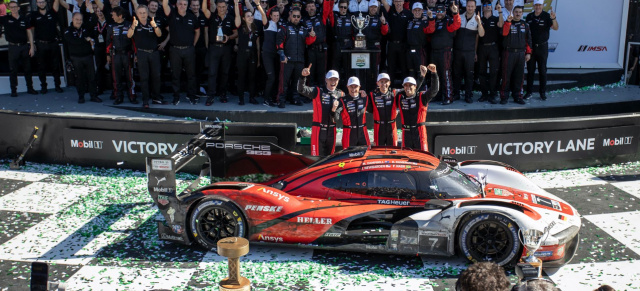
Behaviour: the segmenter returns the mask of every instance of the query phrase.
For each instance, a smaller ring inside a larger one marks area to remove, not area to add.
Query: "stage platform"
[[[182,120],[225,120],[236,122],[295,123],[300,127],[310,127],[312,117],[312,103],[297,106],[288,104],[286,108],[269,107],[262,105],[247,104],[243,106],[238,105],[238,97],[230,95],[228,103],[220,103],[218,98],[212,106],[204,106],[205,100],[200,99],[197,105],[190,104],[184,93],[179,105],[151,105],[151,109],[142,109],[141,104],[135,105],[128,102],[118,105],[113,105],[113,100],[109,100],[109,91],[100,96],[104,101],[103,103],[92,103],[78,104],[75,88],[67,87],[64,93],[56,93],[52,89],[47,95],[31,95],[21,92],[18,97],[13,98],[6,94],[0,94],[0,108],[8,111],[50,114],[58,116],[121,118],[163,119]],[[515,104],[511,98],[508,104],[503,105],[477,101],[480,97],[479,93],[474,94],[474,103],[469,104],[461,100],[445,106],[437,102],[429,103],[427,122],[452,122],[539,119],[605,115],[640,112],[640,86],[631,86],[611,88],[597,86],[593,89],[578,91],[553,91],[547,94],[548,98],[545,102],[535,92],[525,105]],[[172,100],[171,94],[165,94],[165,100]],[[372,126],[371,117],[368,124]]]
[[[44,132],[27,156],[30,161],[105,166],[121,165],[126,168],[144,169],[144,158],[149,153],[129,152],[121,147],[123,143],[134,141],[139,144],[153,142],[180,145],[210,121],[230,121],[227,140],[259,139],[268,140],[283,147],[303,153],[309,153],[310,145],[295,143],[295,127],[310,127],[312,118],[312,103],[301,106],[287,105],[285,109],[250,104],[239,106],[237,97],[231,96],[228,103],[215,102],[212,106],[204,106],[204,99],[193,105],[184,96],[178,105],[153,105],[145,111],[140,104],[124,103],[116,106],[109,98],[109,92],[102,95],[103,103],[88,102],[78,105],[75,88],[66,88],[64,93],[51,92],[45,95],[30,95],[22,92],[17,98],[4,94],[0,95],[0,122],[3,126],[3,137],[0,141],[0,152],[5,156],[15,155],[22,148],[34,126],[40,127]],[[500,160],[523,170],[560,169],[640,160],[640,87],[615,85],[588,89],[552,91],[547,94],[548,100],[544,101],[535,93],[524,106],[510,101],[505,105],[476,102],[481,94],[475,94],[474,103],[468,104],[461,100],[446,106],[436,103],[429,104],[427,120],[429,150],[437,155],[450,155],[460,160],[477,159]],[[83,140],[99,140],[110,154],[94,155],[78,152],[74,145]],[[613,138],[627,138],[623,145],[609,148],[606,143]],[[337,150],[341,149],[340,130],[337,137]],[[369,115],[368,127],[372,130],[373,124]],[[510,147],[514,145],[523,146],[522,150]],[[165,100],[171,100],[171,94],[165,94]],[[280,128],[282,123],[288,123],[286,127]]]

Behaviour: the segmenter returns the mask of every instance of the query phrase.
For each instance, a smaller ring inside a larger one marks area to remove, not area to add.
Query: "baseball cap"
[[[446,10],[445,5],[441,4],[437,4],[436,7],[436,11],[444,11]]]
[[[535,5],[539,4],[544,5],[544,0],[534,0],[534,5]]]
[[[348,83],[347,86],[356,85],[360,86],[360,82],[358,78],[356,77],[351,77],[348,79]]]
[[[417,84],[416,80],[412,77],[406,77],[403,82],[403,85],[407,83],[414,84],[412,85],[417,85]]]
[[[413,4],[412,9],[412,10],[415,9],[423,9],[423,7],[421,3],[417,2]]]
[[[338,72],[334,70],[331,70],[327,72],[325,77],[326,79],[337,78],[339,79],[339,74]]]
[[[386,79],[390,80],[390,76],[386,73],[380,73],[377,78],[377,81],[380,81],[382,79]]]
[[[369,2],[369,7],[374,6],[378,7],[379,5],[378,1],[374,0],[373,0]]]

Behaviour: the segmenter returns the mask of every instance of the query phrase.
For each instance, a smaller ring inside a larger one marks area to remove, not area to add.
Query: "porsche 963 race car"
[[[576,252],[581,221],[576,209],[561,199],[538,187],[517,170],[505,164],[492,161],[455,161],[444,157],[438,158],[427,152],[385,147],[356,147],[322,158],[304,156],[265,142],[235,142],[221,139],[220,129],[208,129],[187,143],[182,149],[166,158],[147,157],[148,191],[166,220],[157,222],[160,239],[188,245],[195,243],[207,249],[215,249],[218,239],[235,236],[246,237],[251,243],[274,244],[339,250],[408,255],[463,256],[472,261],[492,261],[500,265],[512,265],[527,253],[518,237],[519,229],[535,229],[549,233],[535,255],[543,260],[545,267],[559,266],[568,262]],[[181,192],[177,192],[175,173],[195,157],[205,153],[208,157],[199,178]],[[267,183],[221,182],[198,188],[199,180],[206,175],[224,177],[240,176],[251,173],[269,173],[277,176]]]

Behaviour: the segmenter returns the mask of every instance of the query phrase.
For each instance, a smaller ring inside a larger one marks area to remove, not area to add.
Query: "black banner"
[[[495,160],[513,164],[520,164],[545,160],[564,161],[580,159],[596,159],[637,153],[639,145],[638,140],[640,133],[640,126],[624,126],[618,127],[577,130],[524,133],[490,134],[470,135],[439,135],[435,137],[434,154],[451,156],[459,160]]]

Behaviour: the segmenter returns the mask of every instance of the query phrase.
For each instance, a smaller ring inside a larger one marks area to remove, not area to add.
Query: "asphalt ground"
[[[20,171],[11,171],[5,160],[0,166],[0,290],[29,290],[30,264],[35,261],[49,262],[50,281],[65,281],[68,290],[217,290],[217,282],[227,276],[227,264],[224,258],[194,246],[183,246],[159,240],[154,220],[162,218],[146,190],[146,173],[136,171],[29,163]],[[571,262],[559,269],[546,270],[546,275],[563,290],[592,290],[602,284],[609,284],[617,290],[640,290],[640,234],[638,222],[640,215],[640,162],[561,171],[525,173],[533,181],[550,192],[559,196],[575,206],[582,216],[579,250]],[[251,280],[253,290],[452,290],[457,277],[468,265],[462,258],[419,257],[324,251],[289,247],[276,248],[252,245],[249,254],[241,259],[242,275]],[[179,185],[184,188],[193,176],[178,173]],[[254,182],[264,180],[263,176],[255,175],[242,178]],[[512,269],[506,271],[513,283],[517,280]]]

